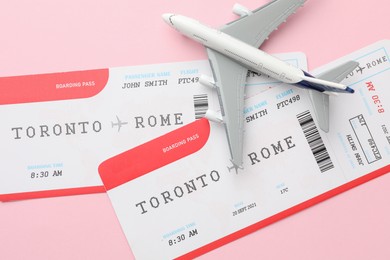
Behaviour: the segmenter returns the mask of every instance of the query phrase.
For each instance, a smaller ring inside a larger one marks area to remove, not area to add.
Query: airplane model
[[[243,113],[246,76],[248,70],[254,71],[302,88],[309,89],[310,96],[318,119],[320,128],[327,132],[329,128],[329,93],[336,92],[353,93],[354,90],[340,83],[359,63],[351,61],[315,77],[258,49],[273,31],[303,4],[306,0],[274,0],[257,9],[252,11],[238,4],[234,5],[233,12],[241,17],[217,29],[211,28],[193,19],[184,16],[173,14],[163,14],[162,16],[166,23],[184,35],[204,45],[206,49],[214,80],[202,75],[200,79],[200,83],[217,89],[221,110],[222,118],[215,113],[208,111],[205,116],[210,120],[224,123],[226,131],[231,155],[231,160],[236,171],[243,166]]]

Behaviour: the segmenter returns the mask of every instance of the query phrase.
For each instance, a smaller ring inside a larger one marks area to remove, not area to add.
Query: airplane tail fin
[[[317,78],[338,83],[345,79],[349,73],[350,74],[359,64],[359,63],[355,61],[349,61],[347,62],[342,64],[334,68],[322,73],[317,76]]]
[[[297,84],[309,89],[313,89],[322,92],[333,92],[350,93],[354,93],[353,89],[349,87],[339,83],[354,69],[358,66],[358,63],[354,61],[350,61],[325,72],[318,76],[314,77],[308,73],[304,71],[304,76],[302,76],[302,81]]]
[[[329,95],[325,92],[314,91],[310,90],[309,93],[313,106],[316,115],[318,120],[319,126],[323,131],[328,132],[329,130]],[[350,61],[343,64],[325,72],[318,75],[317,79],[339,83],[358,66],[358,63],[354,61]],[[335,91],[337,92],[346,92],[353,93],[353,89],[346,87],[345,91]],[[334,91],[336,90],[329,90]]]

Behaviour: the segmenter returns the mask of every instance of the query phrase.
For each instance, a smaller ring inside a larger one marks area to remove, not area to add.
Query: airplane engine
[[[214,122],[219,123],[223,123],[223,120],[221,114],[212,110],[208,109],[205,115],[205,119],[206,118],[211,121]]]
[[[252,14],[252,11],[245,7],[241,5],[236,3],[233,7],[233,13],[242,17],[243,16],[248,16]]]
[[[201,75],[199,79],[199,82],[203,85],[209,87],[213,89],[216,88],[215,81],[214,83],[213,79],[205,75]]]

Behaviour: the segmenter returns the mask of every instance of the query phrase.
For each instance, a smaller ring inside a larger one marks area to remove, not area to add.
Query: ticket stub
[[[0,174],[0,201],[99,192],[105,191],[97,170],[100,163],[109,157],[187,124],[203,116],[208,107],[219,107],[217,97],[210,89],[199,84],[200,74],[211,75],[208,61],[188,62],[105,69],[0,78],[0,141],[2,145],[0,152],[1,163]],[[275,84],[271,79],[249,72],[248,85],[262,85],[266,88]],[[306,66],[305,56],[301,53],[279,54],[280,58],[302,67]]]
[[[350,59],[360,61],[360,66],[344,81],[356,90],[355,94],[346,94],[330,98],[331,127],[328,134],[318,129],[307,91],[288,85],[281,85],[247,99],[244,112],[245,117],[244,150],[244,169],[236,173],[230,162],[229,150],[223,126],[211,123],[204,119],[199,120],[111,158],[100,165],[99,172],[131,248],[137,259],[153,259],[192,258],[254,231],[273,222],[385,173],[390,172],[390,153],[389,128],[390,116],[387,110],[390,103],[390,91],[386,83],[390,78],[388,51],[390,47],[390,41],[382,41],[354,53],[318,70],[322,71]]]

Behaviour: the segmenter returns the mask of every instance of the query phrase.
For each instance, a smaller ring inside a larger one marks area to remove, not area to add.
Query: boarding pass
[[[102,163],[98,169],[121,225],[136,259],[153,259],[192,258],[252,232],[273,222],[390,171],[390,89],[387,84],[390,80],[389,41],[381,41],[338,60],[317,70],[314,74],[331,68],[349,60],[356,60],[360,64],[343,82],[356,90],[355,94],[345,94],[330,98],[330,130],[327,134],[318,128],[308,93],[304,90],[285,84],[276,87],[247,99],[243,113],[245,122],[244,145],[244,168],[236,173],[231,163],[228,144],[223,126],[201,119],[113,157]]]

